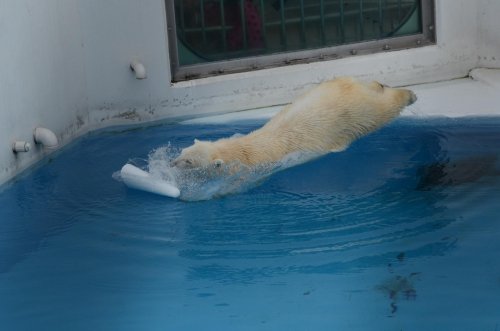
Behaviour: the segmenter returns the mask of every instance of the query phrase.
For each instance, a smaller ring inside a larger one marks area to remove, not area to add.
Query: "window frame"
[[[178,51],[178,41],[176,31],[175,7],[174,0],[165,0],[169,55],[170,55],[171,81],[177,82],[226,74],[238,73],[290,65],[332,60],[351,56],[371,54],[405,49],[422,47],[436,44],[435,0],[420,0],[422,33],[402,36],[391,37],[314,49],[293,51],[264,55],[260,55],[242,58],[180,66]]]

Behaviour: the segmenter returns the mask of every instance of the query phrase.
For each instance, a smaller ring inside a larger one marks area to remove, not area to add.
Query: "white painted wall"
[[[478,20],[479,24],[478,31],[478,36],[480,47],[478,52],[479,64],[480,67],[493,68],[500,68],[500,1],[496,0],[479,0],[479,16]]]
[[[91,119],[95,125],[115,116],[120,123],[119,113],[136,121],[191,114],[203,114],[239,110],[288,102],[298,93],[308,85],[340,75],[351,75],[377,79],[393,85],[403,85],[450,79],[465,76],[478,63],[477,50],[479,41],[477,37],[478,17],[477,2],[468,0],[437,0],[437,30],[439,42],[437,46],[374,55],[354,57],[327,62],[291,66],[240,74],[201,79],[172,85],[170,81],[163,0],[81,0],[89,91],[89,107],[91,111]],[[144,61],[150,78],[144,81],[135,81],[126,66],[133,57],[137,57]]]
[[[286,103],[309,85],[341,75],[352,75],[368,79],[377,79],[392,85],[406,85],[465,77],[471,69],[479,65],[498,65],[499,57],[491,61],[500,48],[497,33],[500,25],[495,13],[499,12],[500,0],[437,0],[437,23],[438,45],[430,47],[348,58],[333,61],[290,66],[239,74],[221,76],[171,84],[168,57],[164,0],[0,0],[0,60],[3,64],[0,74],[0,184],[43,156],[41,149],[22,155],[14,156],[10,150],[10,142],[15,139],[31,140],[32,129],[38,125],[49,127],[65,142],[86,131],[109,125],[154,120],[175,116],[196,115],[240,110]],[[128,67],[132,59],[140,59],[148,69],[148,79],[140,81],[136,80]]]
[[[42,149],[34,146],[32,135],[35,126],[44,126],[56,132],[62,143],[70,141],[88,120],[87,99],[82,41],[77,0],[0,0],[0,157],[0,184],[18,172],[40,159],[44,153]],[[32,152],[13,155],[10,144],[16,139],[25,140],[31,143],[33,147]]]

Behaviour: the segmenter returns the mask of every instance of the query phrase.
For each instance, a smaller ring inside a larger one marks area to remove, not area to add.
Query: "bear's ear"
[[[214,166],[217,168],[221,167],[224,163],[225,162],[221,159],[215,159],[213,162]]]

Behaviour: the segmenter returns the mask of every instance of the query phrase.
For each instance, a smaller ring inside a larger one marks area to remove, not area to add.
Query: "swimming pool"
[[[0,190],[0,329],[11,330],[498,330],[500,323],[500,239],[500,118],[402,119],[354,143],[348,150],[279,172],[249,190],[206,201],[186,202],[128,189],[111,175],[132,158],[147,159],[151,151],[165,146],[186,147],[194,138],[211,139],[247,132],[263,124],[257,121],[232,123],[225,125],[184,125],[176,123],[139,128],[105,130],[86,136]]]

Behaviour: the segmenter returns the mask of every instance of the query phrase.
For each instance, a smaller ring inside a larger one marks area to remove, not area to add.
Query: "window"
[[[434,0],[176,0],[172,1],[166,0],[168,29],[173,80],[177,81],[226,73],[246,71],[289,64],[324,60],[369,53],[428,45],[435,43],[434,24]]]

